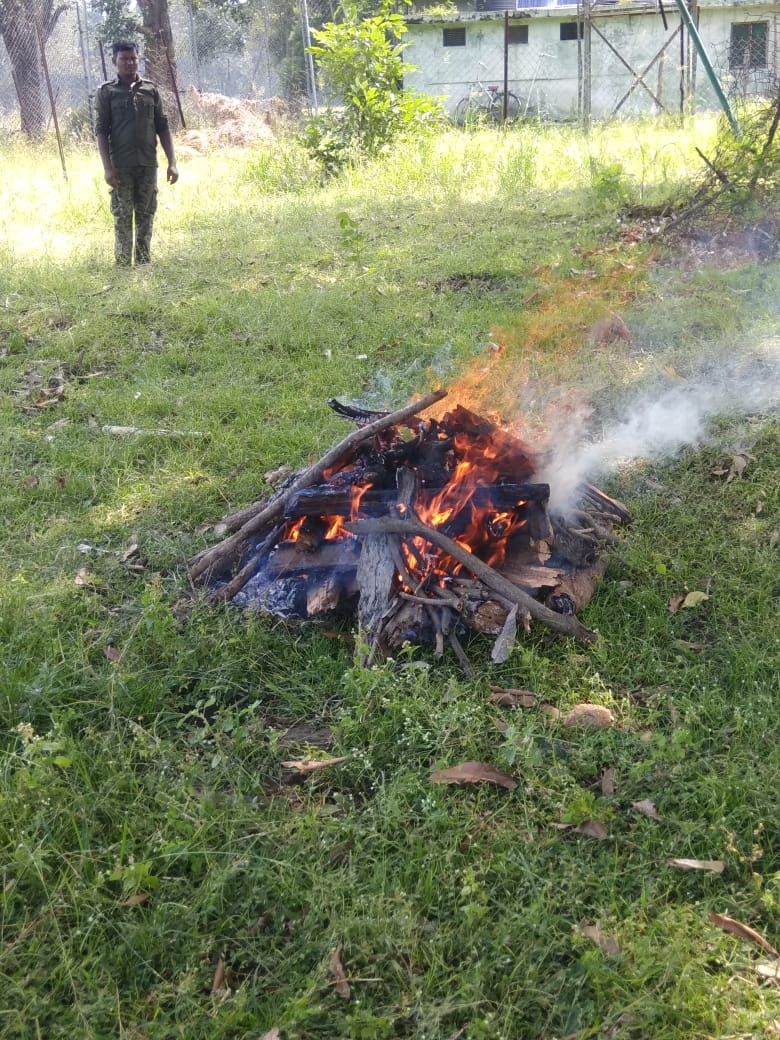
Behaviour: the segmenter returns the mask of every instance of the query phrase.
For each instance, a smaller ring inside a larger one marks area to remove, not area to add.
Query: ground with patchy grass
[[[2,713],[0,1033],[10,1038],[323,1038],[693,1040],[780,1036],[780,984],[772,979],[780,937],[780,835],[777,822],[780,552],[780,456],[776,402],[780,267],[760,236],[720,250],[707,213],[685,235],[664,238],[645,214],[687,191],[714,130],[706,121],[689,129],[626,126],[592,133],[526,128],[512,134],[446,134],[397,150],[376,165],[322,186],[295,144],[183,162],[181,184],[163,191],[153,267],[140,273],[113,270],[107,201],[94,154],[73,152],[66,186],[52,158],[19,150],[3,191],[0,320],[0,709]],[[573,450],[633,430],[597,476],[635,515],[583,620],[601,636],[585,648],[535,628],[503,665],[491,665],[489,641],[468,643],[475,679],[420,647],[364,670],[351,628],[297,627],[203,602],[187,585],[187,559],[213,539],[216,520],[270,491],[266,473],[316,458],[347,432],[324,403],[333,396],[391,408],[436,384],[450,387],[450,399],[502,416],[535,442],[571,433]],[[490,764],[516,784],[435,784],[431,774],[470,760]],[[655,403],[679,392],[680,437],[647,443]],[[493,687],[529,691],[559,712],[494,703]],[[603,727],[564,724],[574,707],[598,704]],[[305,774],[284,761],[342,759]],[[733,215],[718,215],[718,230],[738,234]]]

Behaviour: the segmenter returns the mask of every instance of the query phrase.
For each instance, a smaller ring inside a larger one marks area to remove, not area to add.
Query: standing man
[[[96,136],[106,182],[111,186],[111,211],[114,218],[116,263],[120,266],[130,266],[135,245],[135,265],[148,264],[154,215],[157,207],[157,136],[168,160],[167,181],[173,185],[178,179],[172,136],[157,87],[138,75],[139,56],[136,43],[120,40],[112,45],[112,62],[117,71],[117,78],[100,85],[96,97]]]

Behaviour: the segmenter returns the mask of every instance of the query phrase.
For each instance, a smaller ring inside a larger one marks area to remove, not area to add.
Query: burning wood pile
[[[527,630],[532,618],[563,634],[592,642],[596,635],[579,621],[575,613],[589,600],[606,567],[604,548],[615,539],[613,525],[631,521],[625,507],[588,484],[579,489],[580,503],[564,517],[549,509],[550,486],[535,479],[538,464],[520,441],[490,421],[458,405],[438,420],[418,417],[447,394],[440,390],[394,413],[375,413],[329,401],[334,410],[358,427],[311,468],[292,476],[276,494],[224,519],[220,527],[228,536],[190,561],[192,583],[207,587],[211,599],[254,607],[281,618],[308,619],[333,613],[354,615],[371,648],[367,660],[380,651],[393,652],[406,642],[433,643],[439,655],[448,641],[466,670],[470,669],[458,636],[468,629],[497,636],[492,659],[506,660],[519,624]]]

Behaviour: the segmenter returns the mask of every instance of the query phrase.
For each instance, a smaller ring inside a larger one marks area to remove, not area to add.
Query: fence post
[[[37,18],[34,18],[35,26],[40,52],[42,66],[49,98],[52,116],[64,178],[68,180],[67,172],[62,141],[58,120],[55,100],[51,83],[43,38],[40,23]]]
[[[316,86],[316,80],[313,56],[309,51],[311,44],[308,4],[306,0],[302,0],[300,7],[306,72],[310,104],[314,115],[318,114],[319,105]]]
[[[508,116],[508,65],[509,43],[509,13],[505,10],[504,15],[503,54],[503,88],[502,111],[502,123],[505,124]]]
[[[198,49],[193,12],[193,5],[192,0],[188,0],[187,5],[191,50],[193,60],[195,76],[195,84],[198,90],[201,90],[200,70]]]
[[[589,133],[591,121],[592,89],[591,33],[591,0],[583,0],[583,22],[578,25],[578,32],[582,29],[583,36],[582,47],[583,63],[582,120],[584,133]]]

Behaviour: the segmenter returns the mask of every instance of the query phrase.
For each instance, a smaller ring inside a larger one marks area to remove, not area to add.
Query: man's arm
[[[105,90],[102,86],[96,93],[96,114],[95,127],[96,137],[99,153],[103,165],[105,181],[113,188],[117,188],[119,184],[118,176],[111,158],[110,143],[109,139],[111,124],[110,103]]]
[[[103,165],[105,182],[113,188],[119,188],[119,179],[115,168],[111,159],[109,139],[107,134],[102,132],[97,132],[96,136],[99,153]]]
[[[167,181],[172,184],[176,183],[179,176],[175,158],[173,139],[170,129],[167,127],[159,132],[159,139],[166,156],[168,164],[167,173]]]

